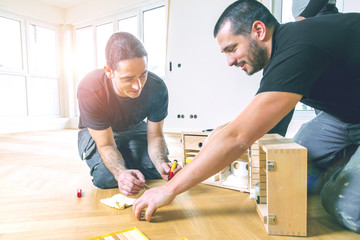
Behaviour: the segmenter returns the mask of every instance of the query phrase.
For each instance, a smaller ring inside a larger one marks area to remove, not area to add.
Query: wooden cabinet
[[[209,133],[210,132],[185,132],[187,133],[182,133],[182,141],[184,152],[184,156],[183,163],[184,165],[192,160],[200,151]]]
[[[267,134],[254,143],[249,150],[240,157],[237,161],[248,162],[248,185],[244,187],[235,187],[227,184],[226,180],[232,170],[231,165],[222,170],[202,183],[236,190],[246,192],[254,192],[255,187],[258,186],[258,201],[254,200],[255,202],[257,211],[263,222],[266,230],[268,234],[274,235],[307,236],[307,149],[289,139],[276,134]],[[200,150],[209,133],[207,132],[186,132],[182,134],[182,139],[184,150],[184,161],[191,161]]]
[[[251,189],[258,183],[260,186],[259,191],[260,199],[260,203],[257,203],[257,210],[264,224],[268,234],[278,235],[307,236],[307,149],[292,141],[276,134],[270,134],[264,136],[252,145],[250,157],[251,165]]]
[[[247,166],[249,157],[248,151],[238,158],[236,162],[228,166],[213,176],[206,180],[201,183],[215,186],[246,192],[250,191],[249,184],[249,175],[245,176],[235,176],[232,171],[236,168],[236,163],[240,163],[244,162]],[[210,132],[183,132],[182,135],[182,140],[184,151],[184,162],[185,164],[189,162],[200,152],[201,148]]]

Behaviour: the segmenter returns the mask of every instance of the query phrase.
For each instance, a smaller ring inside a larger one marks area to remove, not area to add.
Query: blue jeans
[[[336,220],[349,229],[360,234],[360,130],[360,124],[353,124],[345,123],[325,112],[320,112],[315,118],[302,126],[293,140],[308,149],[308,192],[313,193],[320,192],[321,201],[324,207]]]
[[[124,159],[126,169],[138,169],[145,177],[145,179],[159,179],[161,177],[150,158],[148,154],[147,146],[147,125],[145,122],[141,122],[133,126],[128,130],[124,132],[114,132],[114,139],[117,147]],[[93,178],[93,183],[96,187],[104,189],[109,188],[114,188],[118,186],[118,184],[112,173],[107,168],[102,160],[95,143],[86,127],[78,132],[78,148],[80,157],[85,160],[90,169],[90,174]]]

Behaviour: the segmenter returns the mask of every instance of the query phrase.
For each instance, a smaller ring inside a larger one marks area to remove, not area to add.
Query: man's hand
[[[300,16],[296,18],[296,21],[301,21],[307,18]]]
[[[143,209],[147,208],[146,211],[145,216],[145,220],[150,222],[152,214],[159,208],[168,204],[174,199],[176,195],[171,193],[170,191],[167,191],[165,185],[162,185],[162,186],[149,189],[139,198],[134,202],[133,207],[133,212],[135,216],[139,221],[140,219],[140,215]]]
[[[117,177],[119,191],[123,194],[127,196],[133,196],[138,194],[140,190],[144,188],[145,183],[145,179],[143,175],[139,170],[127,169],[121,172]]]
[[[168,175],[171,169],[172,163],[170,162],[166,162],[165,164],[165,162],[161,164],[161,169],[160,173],[161,177],[165,180],[168,180]],[[178,173],[182,168],[178,163],[174,171],[174,175],[176,175],[177,171]]]

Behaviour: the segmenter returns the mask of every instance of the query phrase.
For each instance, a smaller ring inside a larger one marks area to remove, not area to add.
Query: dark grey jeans
[[[161,177],[151,160],[148,154],[147,146],[147,125],[144,121],[132,127],[127,131],[123,132],[114,132],[114,139],[118,149],[122,155],[127,169],[137,169],[144,175],[146,179],[159,179]],[[96,145],[87,128],[79,130],[78,137],[78,148],[81,159],[85,160],[90,169],[90,174],[93,178],[93,183],[96,187],[104,189],[109,188],[114,188],[118,186],[118,184],[112,173],[108,169],[103,162],[97,149]]]
[[[360,234],[360,136],[360,124],[353,124],[345,123],[334,117],[324,112],[320,112],[315,118],[302,126],[294,138],[294,141],[300,144],[308,149],[308,193],[320,192],[320,194],[323,206],[336,220],[349,229]]]

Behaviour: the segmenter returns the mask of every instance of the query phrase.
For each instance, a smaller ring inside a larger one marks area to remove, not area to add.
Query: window
[[[134,16],[118,20],[118,31],[128,32],[134,35],[135,36],[139,37],[138,32],[138,18],[137,16]]]
[[[93,28],[91,27],[84,27],[86,28],[77,29],[76,32],[76,47],[77,45],[76,52],[76,69],[78,81],[79,81],[90,71],[94,68],[95,59],[94,48]]]
[[[76,35],[77,75],[77,80],[78,82],[89,72],[96,68],[103,68],[106,62],[105,55],[105,47],[109,38],[114,31],[123,31],[128,32],[139,38],[143,42],[148,54],[149,63],[148,64],[148,68],[160,77],[164,78],[165,74],[166,48],[166,13],[164,5],[158,6],[148,8],[142,8],[134,12],[128,12],[124,15],[117,16],[114,21],[110,22],[108,18],[105,20],[92,23],[88,23],[84,26],[75,26]]]
[[[0,39],[0,69],[9,70],[23,70],[22,46],[21,22],[20,21],[7,18],[3,17],[0,17],[0,32],[3,33]]]
[[[60,116],[59,80],[57,71],[58,69],[58,56],[57,25],[25,18],[0,10],[0,31],[3,33],[0,39],[0,112],[0,116],[7,117],[48,116]],[[27,30],[27,36],[25,33],[25,27]]]
[[[107,23],[109,24],[104,24],[96,27],[96,36],[97,42],[96,40],[97,46],[97,67],[99,68],[103,68],[106,63],[105,52],[105,48],[108,40],[113,33],[114,31],[113,27],[113,23]]]
[[[50,29],[31,24],[28,29],[29,29],[29,72],[33,74],[50,75],[56,75],[57,71],[56,35],[55,30]]]
[[[4,74],[4,75],[0,74],[0,117],[25,117],[27,114],[27,100],[25,78],[24,76],[20,76]]]
[[[283,0],[282,3],[282,23],[285,23],[295,21],[295,20],[292,13],[292,0]]]
[[[165,7],[163,6],[161,7],[149,10],[143,12],[144,30],[144,44],[146,49],[148,53],[148,61],[149,71],[152,71],[160,77],[165,78],[166,44],[166,36]]]
[[[56,116],[60,115],[59,90],[57,74],[58,65],[57,56],[57,35],[55,30],[47,27],[39,26],[39,24],[28,24],[28,58],[29,74],[27,77],[26,85],[27,93],[27,107],[29,116],[49,116],[51,115]]]
[[[58,81],[57,79],[34,77],[29,77],[27,83],[27,89],[28,95],[27,93],[28,105],[28,112],[29,116],[59,115],[60,113],[59,96]]]

